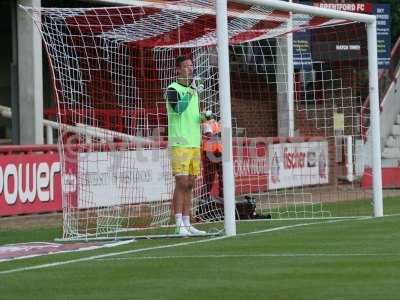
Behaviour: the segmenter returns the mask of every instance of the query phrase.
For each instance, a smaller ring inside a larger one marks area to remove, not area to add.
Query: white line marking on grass
[[[96,260],[103,261],[107,261],[114,260],[112,261],[125,260],[158,260],[181,259],[191,259],[196,258],[203,259],[217,258],[215,259],[224,258],[249,258],[272,257],[347,257],[380,256],[400,256],[400,253],[387,253],[383,254],[379,253],[280,253],[276,254],[272,253],[266,253],[262,254],[222,254],[208,255],[176,256],[153,256],[131,257],[124,257],[102,258]]]
[[[110,253],[93,256],[70,260],[51,263],[33,266],[18,268],[4,271],[0,271],[0,275],[14,273],[24,271],[41,269],[60,266],[80,262],[84,262],[104,258],[122,255],[147,251],[154,250],[170,248],[189,245],[202,243],[227,238],[227,236],[223,236],[204,240],[196,241],[174,244],[166,245],[146,248],[136,249]]]
[[[98,255],[75,259],[44,264],[32,266],[18,268],[2,271],[0,271],[0,275],[10,274],[19,272],[42,269],[54,267],[81,262],[85,262],[99,259],[123,255],[148,251],[192,245],[230,238],[229,236],[221,236],[212,238],[187,242],[152,247],[136,249],[129,250]],[[244,236],[271,232],[289,229],[294,228],[320,224],[327,224],[345,221],[348,221],[342,219],[338,220],[331,220],[323,222],[319,222],[303,223],[292,225],[283,226],[262,230],[251,232],[239,234],[235,236]],[[356,220],[362,220],[367,219],[373,217],[364,217]]]
[[[384,217],[393,217],[400,216],[400,213],[397,213],[393,214],[385,214]]]
[[[347,221],[350,219],[333,219],[335,220],[331,220],[322,222],[302,223],[291,225],[283,226],[267,229],[256,231],[238,234],[236,235],[239,236],[245,236],[263,233],[283,230],[290,229],[298,227],[303,227],[312,225],[317,224],[327,224]],[[370,219],[373,217],[362,217],[355,220],[363,220]],[[355,219],[351,219],[349,220],[353,220]]]

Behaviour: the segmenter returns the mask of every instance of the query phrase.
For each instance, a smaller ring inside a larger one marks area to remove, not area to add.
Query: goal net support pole
[[[372,151],[373,191],[374,217],[383,217],[382,180],[381,173],[381,154],[379,106],[378,68],[377,51],[377,43],[376,16],[328,9],[299,4],[292,3],[276,0],[233,0],[238,3],[259,5],[281,10],[288,11],[294,13],[300,13],[332,18],[341,19],[341,18],[365,23],[367,27],[368,47],[369,82],[371,121],[371,127],[373,143]]]
[[[377,47],[376,16],[371,16],[373,17],[371,22],[367,24],[368,48],[369,79],[369,84],[371,119],[371,127],[373,143],[372,144],[372,155],[373,163],[372,161],[373,177],[373,191],[374,213],[375,218],[383,216],[382,184],[381,167],[381,154],[380,131],[380,122],[379,97],[378,74]]]
[[[227,14],[227,0],[216,1],[217,25],[217,32],[218,62],[219,74],[220,78],[219,85],[219,97],[221,108],[221,122],[223,130],[222,136],[224,146],[222,159],[223,169],[224,212],[225,232],[228,236],[236,235],[235,216],[235,191],[234,176],[233,161],[232,138],[231,105],[229,59],[229,49]]]
[[[294,136],[294,76],[293,53],[293,33],[288,33],[287,40],[287,81],[288,89],[287,93],[288,115],[288,136]],[[288,29],[292,29],[293,18],[293,14],[291,11],[288,21]],[[291,4],[293,0],[289,0]]]

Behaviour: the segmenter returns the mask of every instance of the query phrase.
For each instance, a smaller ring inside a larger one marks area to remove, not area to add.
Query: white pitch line
[[[116,261],[121,260],[158,260],[181,259],[209,259],[216,258],[214,259],[225,258],[245,258],[280,257],[347,257],[380,256],[400,256],[400,253],[383,253],[385,254],[377,253],[277,253],[266,253],[262,254],[226,254],[204,255],[180,256],[153,256],[131,257],[123,257],[107,258],[97,259],[100,261],[106,261],[111,260]]]
[[[44,264],[32,266],[18,268],[2,271],[0,271],[0,275],[10,274],[19,272],[42,269],[54,267],[81,262],[85,262],[100,259],[122,255],[142,252],[161,249],[171,248],[190,245],[200,244],[223,239],[230,238],[229,236],[221,236],[219,237],[211,238],[207,239],[181,243],[165,245],[160,246],[129,250],[98,255],[75,259]],[[256,234],[265,233],[283,230],[300,227],[308,226],[316,224],[326,224],[344,221],[348,220],[333,220],[322,222],[302,223],[300,224],[290,225],[273,228],[257,231],[239,234],[235,236],[244,236]],[[363,220],[366,218],[358,219],[359,220]]]
[[[137,249],[115,252],[99,255],[70,260],[51,263],[33,266],[12,269],[4,271],[0,271],[0,275],[9,274],[24,271],[34,270],[47,268],[70,264],[80,262],[84,262],[104,258],[116,256],[141,252],[175,247],[196,244],[227,238],[227,236],[218,237],[204,240],[174,244],[145,248]]]
[[[317,224],[327,224],[334,223],[351,220],[355,219],[335,219],[333,220],[319,222],[303,223],[292,225],[283,226],[274,228],[256,231],[238,234],[236,235],[239,236],[245,236],[257,234],[282,230],[294,228],[299,227],[303,227],[312,225]],[[354,220],[362,220],[370,219],[373,217],[362,217],[360,218]]]

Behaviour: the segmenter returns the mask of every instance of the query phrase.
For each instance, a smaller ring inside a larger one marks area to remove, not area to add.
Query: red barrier
[[[400,168],[398,167],[383,167],[382,170],[382,187],[385,188],[399,188],[400,186]],[[364,188],[372,188],[373,184],[372,169],[366,169],[364,173],[362,178],[361,185]]]
[[[260,141],[262,139],[256,139],[252,141],[249,139],[245,139],[241,145],[239,141],[234,141],[233,152],[233,162],[235,177],[235,194],[240,195],[250,193],[266,192],[268,188],[268,144],[272,144],[275,140],[271,139],[269,143],[264,143]]]
[[[3,155],[18,155],[33,154],[37,154],[44,153],[42,154],[53,153],[58,153],[58,149],[57,145],[7,145],[3,145],[5,146],[0,146],[0,156]]]

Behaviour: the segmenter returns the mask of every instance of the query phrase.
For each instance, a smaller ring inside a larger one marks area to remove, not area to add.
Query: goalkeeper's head
[[[193,77],[193,63],[191,59],[191,58],[184,56],[178,56],[176,59],[177,80],[180,83],[184,85],[188,86],[192,83]]]

